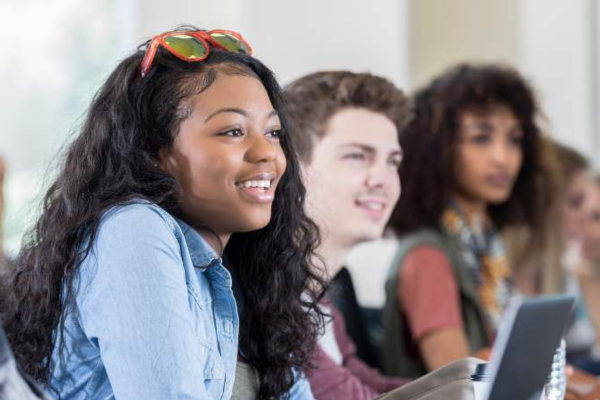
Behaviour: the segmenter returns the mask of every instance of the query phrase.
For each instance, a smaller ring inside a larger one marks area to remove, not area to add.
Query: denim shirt
[[[79,267],[75,279],[75,306],[64,314],[65,335],[57,335],[52,361],[54,365],[51,384],[63,400],[138,400],[168,400],[229,399],[232,393],[237,356],[239,321],[230,275],[217,254],[195,230],[154,204],[139,202],[113,208],[103,215],[96,239],[89,254]],[[290,400],[313,400],[306,378],[300,377],[290,392]]]

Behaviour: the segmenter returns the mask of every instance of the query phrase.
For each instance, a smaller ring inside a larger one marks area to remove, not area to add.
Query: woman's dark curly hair
[[[160,48],[147,76],[140,80],[138,76],[139,66],[145,52],[142,47],[119,64],[95,96],[79,134],[66,150],[58,176],[44,197],[42,215],[28,236],[18,259],[17,267],[4,281],[2,315],[10,343],[22,368],[41,382],[49,383],[52,365],[51,355],[56,342],[56,333],[62,330],[61,317],[74,306],[74,280],[81,262],[87,255],[97,234],[101,217],[110,207],[144,198],[181,218],[179,206],[182,193],[176,178],[154,167],[160,150],[172,148],[180,124],[186,117],[184,100],[207,89],[220,74],[239,74],[255,77],[261,81],[275,109],[282,110],[281,90],[271,71],[255,58],[214,49],[204,62],[184,62]],[[235,271],[245,300],[240,329],[240,341],[246,360],[257,369],[260,377],[259,399],[283,397],[295,381],[294,370],[303,373],[311,366],[310,359],[323,321],[317,303],[323,283],[312,271],[311,259],[319,240],[318,228],[304,213],[305,190],[299,172],[299,164],[286,129],[285,116],[280,113],[283,128],[280,141],[287,160],[287,168],[278,186],[270,223],[264,228],[254,232],[233,234],[224,252],[233,260],[243,260],[243,267]]]
[[[538,108],[533,91],[516,70],[505,66],[491,65],[478,66],[462,64],[442,75],[414,96],[415,117],[401,134],[400,142],[404,155],[400,169],[403,191],[388,225],[399,236],[423,227],[438,227],[441,213],[448,204],[455,180],[452,167],[457,147],[460,116],[465,112],[485,113],[498,106],[509,108],[520,123],[524,134],[522,143],[523,157],[522,166],[509,199],[501,204],[489,205],[489,211],[492,219],[498,228],[515,223],[537,230],[546,228],[547,213],[553,202],[553,194],[558,189],[553,174],[556,167],[552,150],[548,142],[542,135],[537,122]]]

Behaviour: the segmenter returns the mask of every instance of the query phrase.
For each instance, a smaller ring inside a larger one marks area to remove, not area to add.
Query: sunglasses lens
[[[217,32],[210,33],[210,37],[222,46],[227,50],[231,52],[245,54],[249,54],[250,51],[244,42],[234,36],[225,33]]]
[[[167,36],[164,40],[169,46],[174,51],[181,56],[192,59],[202,58],[206,56],[207,50],[206,46],[200,41],[196,38],[186,35],[175,35],[171,36]]]

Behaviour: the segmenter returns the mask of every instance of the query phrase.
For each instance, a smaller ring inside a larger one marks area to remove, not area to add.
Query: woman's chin
[[[268,217],[256,218],[249,219],[244,221],[240,221],[240,223],[236,232],[242,233],[245,232],[249,232],[259,230],[265,228],[269,224],[271,217],[270,219],[270,213]]]

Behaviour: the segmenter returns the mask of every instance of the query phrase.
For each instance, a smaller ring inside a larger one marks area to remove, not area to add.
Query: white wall
[[[524,0],[519,3],[519,67],[531,79],[538,90],[543,108],[549,120],[552,133],[557,139],[577,149],[590,157],[597,158],[600,150],[596,139],[595,122],[597,107],[594,103],[594,53],[592,1],[588,0]]]
[[[254,48],[256,56],[275,72],[283,84],[310,72],[326,69],[348,69],[358,71],[369,71],[387,77],[402,87],[408,84],[407,10],[405,0],[379,0],[376,7],[370,2],[335,0],[324,1],[314,0],[297,1],[257,0],[253,1],[233,0],[215,2],[180,0],[170,1],[169,6],[164,8],[164,1],[154,0],[139,1],[138,41],[186,22],[204,28],[222,28],[239,30]]]
[[[261,0],[254,1],[246,9],[248,17],[245,31],[257,49],[256,55],[275,71],[284,84],[313,70],[348,69],[356,71],[368,71],[387,77],[403,88],[408,82],[407,10],[405,0],[380,0],[376,2],[333,0],[325,1],[315,0],[293,1]]]
[[[514,65],[518,62],[518,0],[411,0],[409,4],[410,38],[410,68],[411,84],[417,87],[427,84],[432,78],[458,62],[469,61],[502,62]]]

